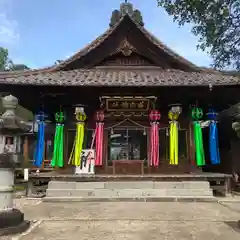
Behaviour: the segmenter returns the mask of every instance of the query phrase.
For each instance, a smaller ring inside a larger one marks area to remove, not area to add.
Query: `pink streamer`
[[[151,145],[150,150],[150,165],[155,167],[159,166],[159,128],[158,123],[151,123],[150,141]]]
[[[103,142],[104,136],[104,123],[101,123],[101,145],[100,160],[100,164],[102,167],[103,163],[103,144],[104,140]]]
[[[99,164],[99,145],[98,147],[99,143],[99,127],[97,122],[96,127],[96,148],[95,146],[96,150],[96,154],[95,165],[98,166]]]
[[[103,162],[103,155],[102,157],[103,151],[103,136],[104,124],[102,123],[97,123],[96,126],[96,156],[95,165],[98,166],[102,166]]]
[[[156,140],[155,145],[155,166],[159,166],[159,128],[158,124],[155,124],[155,133],[156,131],[155,138],[155,142]]]

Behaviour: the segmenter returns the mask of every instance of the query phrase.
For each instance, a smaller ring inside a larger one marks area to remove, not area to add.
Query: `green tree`
[[[14,64],[10,58],[9,59],[8,49],[1,47],[0,48],[0,71],[17,71],[29,69],[26,65],[22,64]]]
[[[240,71],[240,0],[158,0],[158,5],[164,8],[170,16],[173,16],[173,20],[179,23],[179,25],[183,25],[187,23],[193,24],[192,33],[200,37],[198,46],[197,47],[203,50],[208,50],[214,62],[213,67],[220,69],[227,67],[233,67]]]
[[[10,63],[10,61],[8,57],[8,50],[4,48],[0,47],[0,71],[4,71],[5,70],[9,67]]]

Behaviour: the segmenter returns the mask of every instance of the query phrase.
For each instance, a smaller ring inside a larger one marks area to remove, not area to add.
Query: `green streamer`
[[[193,123],[194,133],[194,139],[196,155],[196,162],[197,166],[201,166],[205,165],[205,160],[203,144],[202,131],[200,123],[196,121],[196,122]]]
[[[202,129],[201,128],[200,121],[199,121],[203,116],[203,112],[201,108],[193,108],[192,113],[192,117],[194,121],[193,124],[194,139],[196,158],[196,162],[197,166],[201,166],[205,165],[205,159],[203,143]]]
[[[54,141],[54,146],[53,157],[51,163],[52,167],[63,167],[64,163],[63,152],[64,143],[63,145],[64,137],[64,125],[63,123],[65,118],[63,112],[58,112],[60,113],[56,113],[55,118],[57,123],[56,125]]]

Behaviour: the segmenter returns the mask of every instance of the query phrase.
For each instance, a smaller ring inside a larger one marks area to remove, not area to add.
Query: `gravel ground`
[[[224,240],[228,239],[235,240],[240,240],[240,232],[236,227],[236,223],[240,218],[240,202],[202,203],[155,203],[149,202],[145,203],[137,202],[128,202],[88,203],[84,202],[80,203],[43,203],[39,200],[29,200],[22,198],[15,200],[15,206],[25,213],[25,218],[34,221],[29,231],[24,234],[1,239],[26,240],[58,240],[69,239],[73,240],[77,239],[86,240],[104,239],[108,240],[119,239],[144,240],[160,239],[173,240],[200,240],[211,239]]]

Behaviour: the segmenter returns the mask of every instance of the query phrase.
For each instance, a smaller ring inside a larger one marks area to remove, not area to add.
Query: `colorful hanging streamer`
[[[96,130],[96,158],[95,165],[98,166],[102,166],[103,162],[103,135],[104,127],[104,123],[97,123]]]
[[[56,125],[54,141],[54,146],[53,157],[51,163],[52,167],[63,167],[64,163],[63,155],[64,139],[64,123],[65,117],[63,112],[61,111],[55,114]]]
[[[45,125],[45,117],[46,117],[44,113],[42,112],[40,112],[36,117],[37,122],[38,124],[37,141],[35,150],[34,157],[33,165],[37,167],[41,167],[42,165],[43,160],[44,156],[44,147],[45,141],[44,143]]]
[[[96,144],[96,154],[95,165],[98,166],[102,166],[103,164],[103,144],[104,126],[104,112],[101,110],[96,112],[96,128],[95,132]]]
[[[217,118],[217,114],[215,110],[212,109],[211,108],[207,114],[210,121],[209,128],[209,145],[210,159],[211,163],[215,165],[216,164],[220,164],[220,156],[219,147],[218,134],[217,121],[216,123]]]
[[[157,110],[152,110],[149,115],[151,127],[150,132],[150,145],[151,143],[150,152],[150,166],[158,167],[159,165],[159,121],[161,117],[161,115],[159,111]]]
[[[192,109],[193,126],[194,138],[195,147],[196,157],[196,162],[197,166],[201,166],[205,165],[205,157],[203,143],[202,129],[201,127],[200,120],[203,116],[203,112],[201,108],[198,108],[196,107]]]
[[[77,123],[76,126],[76,132],[75,139],[71,154],[69,160],[69,164],[71,161],[73,165],[76,166],[81,166],[81,157],[83,145],[84,137],[84,123],[86,119],[86,115],[83,109],[84,108],[81,108],[77,107],[75,111]]]
[[[180,112],[175,112],[172,110],[170,110],[168,114],[169,120],[170,118],[170,152],[170,164],[173,165],[178,165],[178,130],[178,124],[177,119],[179,118]]]

